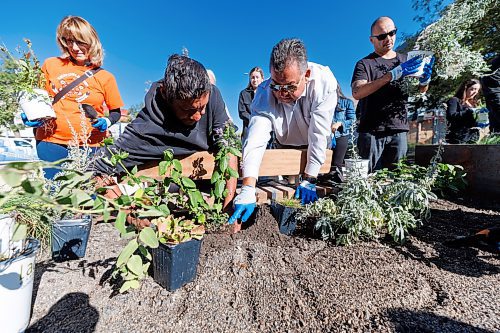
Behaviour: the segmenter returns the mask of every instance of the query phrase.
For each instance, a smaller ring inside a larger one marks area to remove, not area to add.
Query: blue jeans
[[[50,162],[54,162],[68,157],[68,151],[67,146],[43,141],[37,141],[36,148],[39,159],[45,161]],[[46,179],[53,179],[56,174],[61,170],[57,168],[44,168],[45,176]],[[93,147],[95,148],[91,148],[91,154],[93,155],[98,147]]]
[[[369,159],[369,168],[370,172],[384,168],[394,169],[394,164],[406,156],[408,148],[407,141],[407,132],[393,133],[395,134],[382,135],[366,133],[359,133],[357,144],[360,156],[364,159]]]

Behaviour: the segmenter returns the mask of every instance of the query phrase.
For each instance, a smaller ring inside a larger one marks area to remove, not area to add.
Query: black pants
[[[406,156],[408,148],[407,139],[407,132],[401,132],[397,133],[380,133],[376,134],[364,133],[359,133],[357,144],[360,156],[364,159],[370,159],[369,168],[370,172],[384,168],[391,170],[394,169],[395,165],[393,165]]]
[[[332,165],[332,169],[333,171],[333,167],[337,167],[340,171],[341,170],[348,147],[348,136],[342,136],[338,138],[336,138],[336,146],[333,150]]]

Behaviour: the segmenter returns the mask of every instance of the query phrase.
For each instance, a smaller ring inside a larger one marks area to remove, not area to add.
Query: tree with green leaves
[[[489,70],[488,62],[500,53],[500,42],[498,25],[500,21],[500,8],[498,0],[456,0],[449,4],[443,0],[413,0],[413,7],[418,13],[415,20],[422,23],[423,29],[414,36],[408,37],[404,45],[403,50],[419,49],[433,51],[436,58],[434,69],[434,76],[428,94],[428,100],[423,106],[430,108],[437,107],[452,95],[463,80],[473,77],[478,77]]]

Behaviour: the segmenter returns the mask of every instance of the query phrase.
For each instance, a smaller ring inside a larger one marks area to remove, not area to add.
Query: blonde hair
[[[98,67],[102,66],[104,55],[103,48],[96,31],[89,22],[82,18],[77,16],[66,16],[59,24],[56,31],[56,38],[58,45],[62,52],[62,58],[70,58],[70,54],[68,50],[71,45],[67,45],[66,38],[70,38],[88,45],[88,54],[90,63],[94,66]]]

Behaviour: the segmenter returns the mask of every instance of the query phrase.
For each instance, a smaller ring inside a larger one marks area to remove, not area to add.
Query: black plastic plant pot
[[[52,258],[57,261],[62,261],[83,258],[85,254],[90,232],[92,221],[90,216],[79,219],[72,219],[60,220],[53,223],[52,228]]]
[[[291,235],[294,233],[297,226],[296,214],[300,208],[285,206],[278,202],[274,201],[271,204],[271,212],[274,218],[278,221],[280,233],[287,235]]]
[[[173,291],[194,280],[196,276],[202,240],[197,240],[193,239],[186,242],[183,242],[176,245],[167,245],[160,243],[158,248],[152,249],[153,279],[163,287],[170,291]]]

